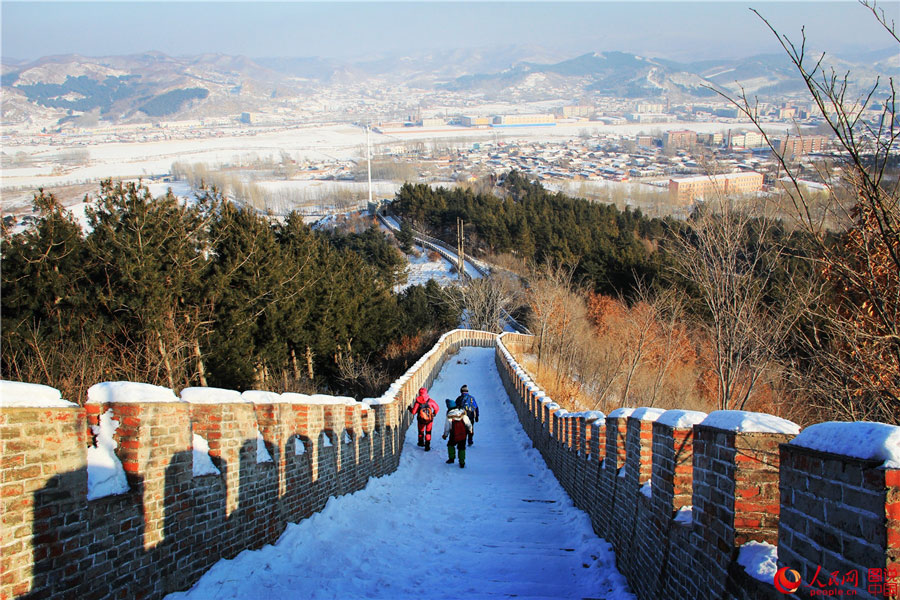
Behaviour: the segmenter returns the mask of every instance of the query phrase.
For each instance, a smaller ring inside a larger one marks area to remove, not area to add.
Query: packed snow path
[[[417,446],[416,425],[409,427],[398,471],[390,475],[370,480],[365,490],[329,500],[324,510],[298,524],[289,525],[277,544],[218,562],[187,592],[171,594],[168,599],[303,599],[412,598],[428,600],[498,598],[632,599],[623,576],[616,570],[611,547],[593,533],[588,516],[575,508],[519,425],[495,367],[493,348],[464,348],[448,361],[428,393],[440,404],[430,453]],[[474,445],[467,449],[466,469],[447,463],[446,442],[441,439],[446,412],[445,399],[457,397],[461,384],[467,384],[482,413],[475,427]]]

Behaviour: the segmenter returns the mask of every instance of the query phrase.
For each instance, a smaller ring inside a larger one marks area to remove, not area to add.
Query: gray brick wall
[[[708,598],[772,600],[785,597],[770,584],[752,579],[736,561],[741,544],[754,540],[778,544],[779,564],[800,570],[804,584],[794,597],[814,597],[808,584],[819,566],[827,583],[829,571],[859,570],[860,586],[853,589],[857,597],[889,598],[896,588],[868,594],[863,567],[900,570],[900,470],[878,468],[874,464],[849,457],[814,452],[785,444],[794,436],[768,433],[737,433],[700,425],[685,430],[618,417],[568,430],[571,450],[554,431],[550,414],[536,399],[536,391],[523,384],[515,364],[509,363],[498,346],[497,366],[524,429],[577,506],[588,512],[595,532],[613,545],[619,567],[640,599]],[[691,505],[693,518],[689,524],[674,521],[676,510]],[[649,476],[653,490],[649,499],[638,491]],[[526,348],[526,342],[514,337],[514,343]],[[626,464],[625,477],[617,477]],[[842,591],[833,585],[827,590]]]

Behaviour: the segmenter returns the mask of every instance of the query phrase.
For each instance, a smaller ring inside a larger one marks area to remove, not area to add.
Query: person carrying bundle
[[[467,436],[472,432],[472,425],[468,417],[461,401],[457,399],[454,410],[448,411],[442,438],[449,439],[448,444],[448,458],[447,463],[452,464],[455,460],[458,451],[459,456],[459,464],[460,468],[465,468],[466,452],[466,444]]]

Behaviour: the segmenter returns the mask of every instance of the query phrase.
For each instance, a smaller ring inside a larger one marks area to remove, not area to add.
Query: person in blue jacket
[[[457,403],[461,403],[472,426],[468,431],[468,444],[469,446],[473,445],[474,427],[474,423],[478,422],[479,418],[479,409],[474,397],[470,395],[467,385],[463,385],[460,389],[460,395],[457,399]]]

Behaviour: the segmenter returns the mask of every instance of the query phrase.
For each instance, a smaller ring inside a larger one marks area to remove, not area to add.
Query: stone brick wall
[[[527,351],[531,346],[530,336],[502,334],[498,341],[495,363],[525,431],[577,506],[589,513],[595,532],[613,545],[618,567],[640,599],[705,598],[772,600],[786,597],[768,581],[755,580],[737,561],[741,546],[751,540],[776,545],[778,566],[798,570],[804,583],[793,597],[852,595],[865,598],[898,598],[896,586],[900,583],[900,470],[884,468],[871,461],[813,451],[788,444],[794,436],[781,433],[753,433],[730,431],[700,424],[684,429],[624,416],[581,424],[577,417],[553,415],[546,407],[551,403],[509,353],[508,347]],[[574,425],[567,430],[572,443],[563,443],[557,430],[565,420]],[[830,575],[848,579],[844,585],[828,585]],[[878,570],[885,582],[870,582],[871,569]],[[648,479],[651,483],[649,498],[639,490]],[[680,510],[690,508],[691,519],[677,518]],[[855,571],[858,576],[858,585],[845,576]],[[886,580],[893,576],[893,588]]]
[[[62,408],[0,407],[0,442],[3,446],[0,479],[0,599],[23,598],[159,598],[170,592],[187,589],[216,561],[276,541],[288,522],[296,522],[321,509],[330,497],[362,489],[368,480],[396,470],[404,436],[411,419],[408,408],[420,387],[430,387],[445,361],[463,346],[494,347],[496,335],[461,329],[448,333],[380,398],[366,402],[315,402],[272,394],[261,401],[195,404],[179,400],[153,403],[120,401]],[[94,441],[90,430],[108,410],[119,424],[113,436],[130,488],[127,493],[88,500],[87,449]],[[192,434],[200,435],[208,442],[210,458],[221,473],[193,476]],[[257,430],[273,462],[257,463]]]
[[[781,463],[780,480],[782,513],[779,523],[779,558],[799,572],[804,582],[827,583],[831,573],[837,572],[841,580],[849,573],[858,573],[859,583],[866,582],[861,590],[850,581],[832,587],[846,591],[852,589],[859,598],[897,598],[900,579],[873,581],[877,576],[869,570],[893,569],[900,572],[900,469],[883,469],[875,462],[785,445],[781,447]]]

